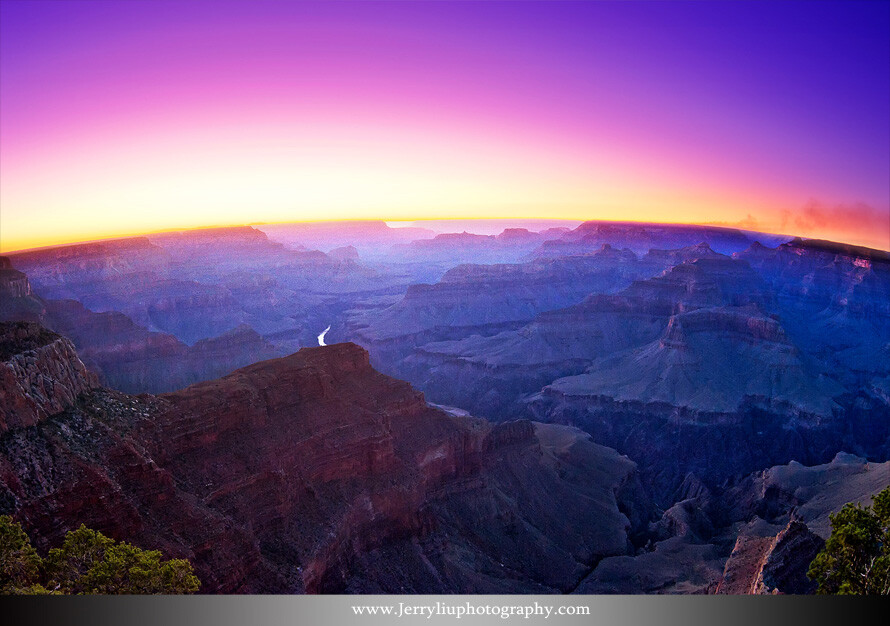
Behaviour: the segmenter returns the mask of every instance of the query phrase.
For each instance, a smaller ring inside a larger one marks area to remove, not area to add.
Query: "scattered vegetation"
[[[160,550],[143,550],[125,542],[118,542],[82,525],[78,530],[68,532],[61,547],[51,549],[46,559],[41,559],[21,526],[9,516],[0,516],[0,594],[187,594],[196,592],[201,585],[190,563],[183,559],[164,560]]]
[[[832,532],[824,548],[811,563],[808,576],[818,583],[817,594],[867,595],[890,595],[890,486],[873,497],[873,506],[863,507],[859,504],[847,504],[838,512],[830,516]]]

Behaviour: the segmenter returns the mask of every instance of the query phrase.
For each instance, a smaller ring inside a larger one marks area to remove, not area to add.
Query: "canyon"
[[[69,340],[29,322],[2,326],[4,394],[0,446],[0,508],[20,519],[40,548],[56,541],[68,530],[84,522],[108,535],[164,549],[166,553],[191,559],[208,592],[461,591],[518,593],[568,591],[603,557],[626,553],[633,520],[643,519],[646,509],[633,462],[597,444],[578,429],[520,421],[497,425],[473,418],[456,418],[428,405],[418,391],[371,369],[367,352],[352,343],[304,349],[288,357],[262,362],[172,394],[130,396],[101,387],[79,360]],[[570,510],[561,510],[559,502],[576,502]]]
[[[824,466],[807,467],[795,462],[749,475],[717,495],[690,474],[677,503],[661,512],[643,484],[636,463],[574,427],[521,420],[496,424],[468,416],[454,416],[428,403],[412,386],[374,371],[366,351],[352,343],[304,349],[287,357],[264,361],[171,394],[131,396],[102,387],[80,361],[70,341],[33,323],[19,322],[0,325],[2,392],[0,407],[0,510],[19,519],[41,550],[83,522],[109,535],[191,560],[209,593],[450,593],[807,592],[806,565],[828,536],[827,515],[849,501],[865,501],[890,481],[890,466],[843,453]]]
[[[16,253],[0,259],[0,374],[0,512],[16,515],[43,550],[82,522],[110,535],[192,560],[208,592],[340,593],[811,593],[805,569],[828,535],[827,514],[854,500],[865,502],[890,481],[890,253],[867,248],[715,227],[593,222],[532,230],[512,224],[497,234],[390,227],[381,221],[199,229]]]

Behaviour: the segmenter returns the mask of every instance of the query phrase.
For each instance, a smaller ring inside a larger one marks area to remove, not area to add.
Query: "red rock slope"
[[[587,435],[569,427],[514,422],[495,427],[480,419],[453,417],[428,405],[410,385],[375,372],[365,351],[351,343],[302,350],[288,357],[255,364],[219,379],[161,396],[129,396],[103,389],[77,389],[78,393],[59,394],[61,405],[34,420],[9,419],[0,441],[0,513],[14,513],[44,550],[82,522],[116,537],[193,560],[207,592],[551,592],[572,590],[602,557],[627,553],[630,519],[645,519],[633,462],[592,442]],[[17,415],[31,392],[18,382],[32,374],[10,368],[15,384],[4,380],[1,412]],[[63,340],[34,325],[20,326],[32,334],[31,343],[50,346]],[[10,348],[2,367],[23,358]],[[28,342],[12,337],[10,347]]]

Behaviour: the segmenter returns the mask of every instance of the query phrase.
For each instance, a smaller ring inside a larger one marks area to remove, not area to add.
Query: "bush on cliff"
[[[890,486],[873,497],[873,506],[864,508],[859,504],[847,504],[838,512],[830,516],[832,532],[824,547],[811,564],[807,575],[818,583],[817,594],[867,595],[890,595]]]
[[[162,560],[161,551],[143,550],[125,542],[117,542],[83,525],[77,530],[68,532],[61,547],[50,550],[46,559],[40,558],[22,527],[8,516],[0,516],[0,594],[31,594],[50,593],[73,594],[184,594],[197,592],[200,583],[188,561],[181,559]]]

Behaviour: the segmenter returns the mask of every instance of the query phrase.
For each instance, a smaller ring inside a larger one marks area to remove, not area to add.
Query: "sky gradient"
[[[12,2],[0,3],[0,251],[176,228],[299,220],[518,217],[712,223],[831,239],[890,250],[890,2],[668,3],[557,2],[413,3],[167,2]]]

